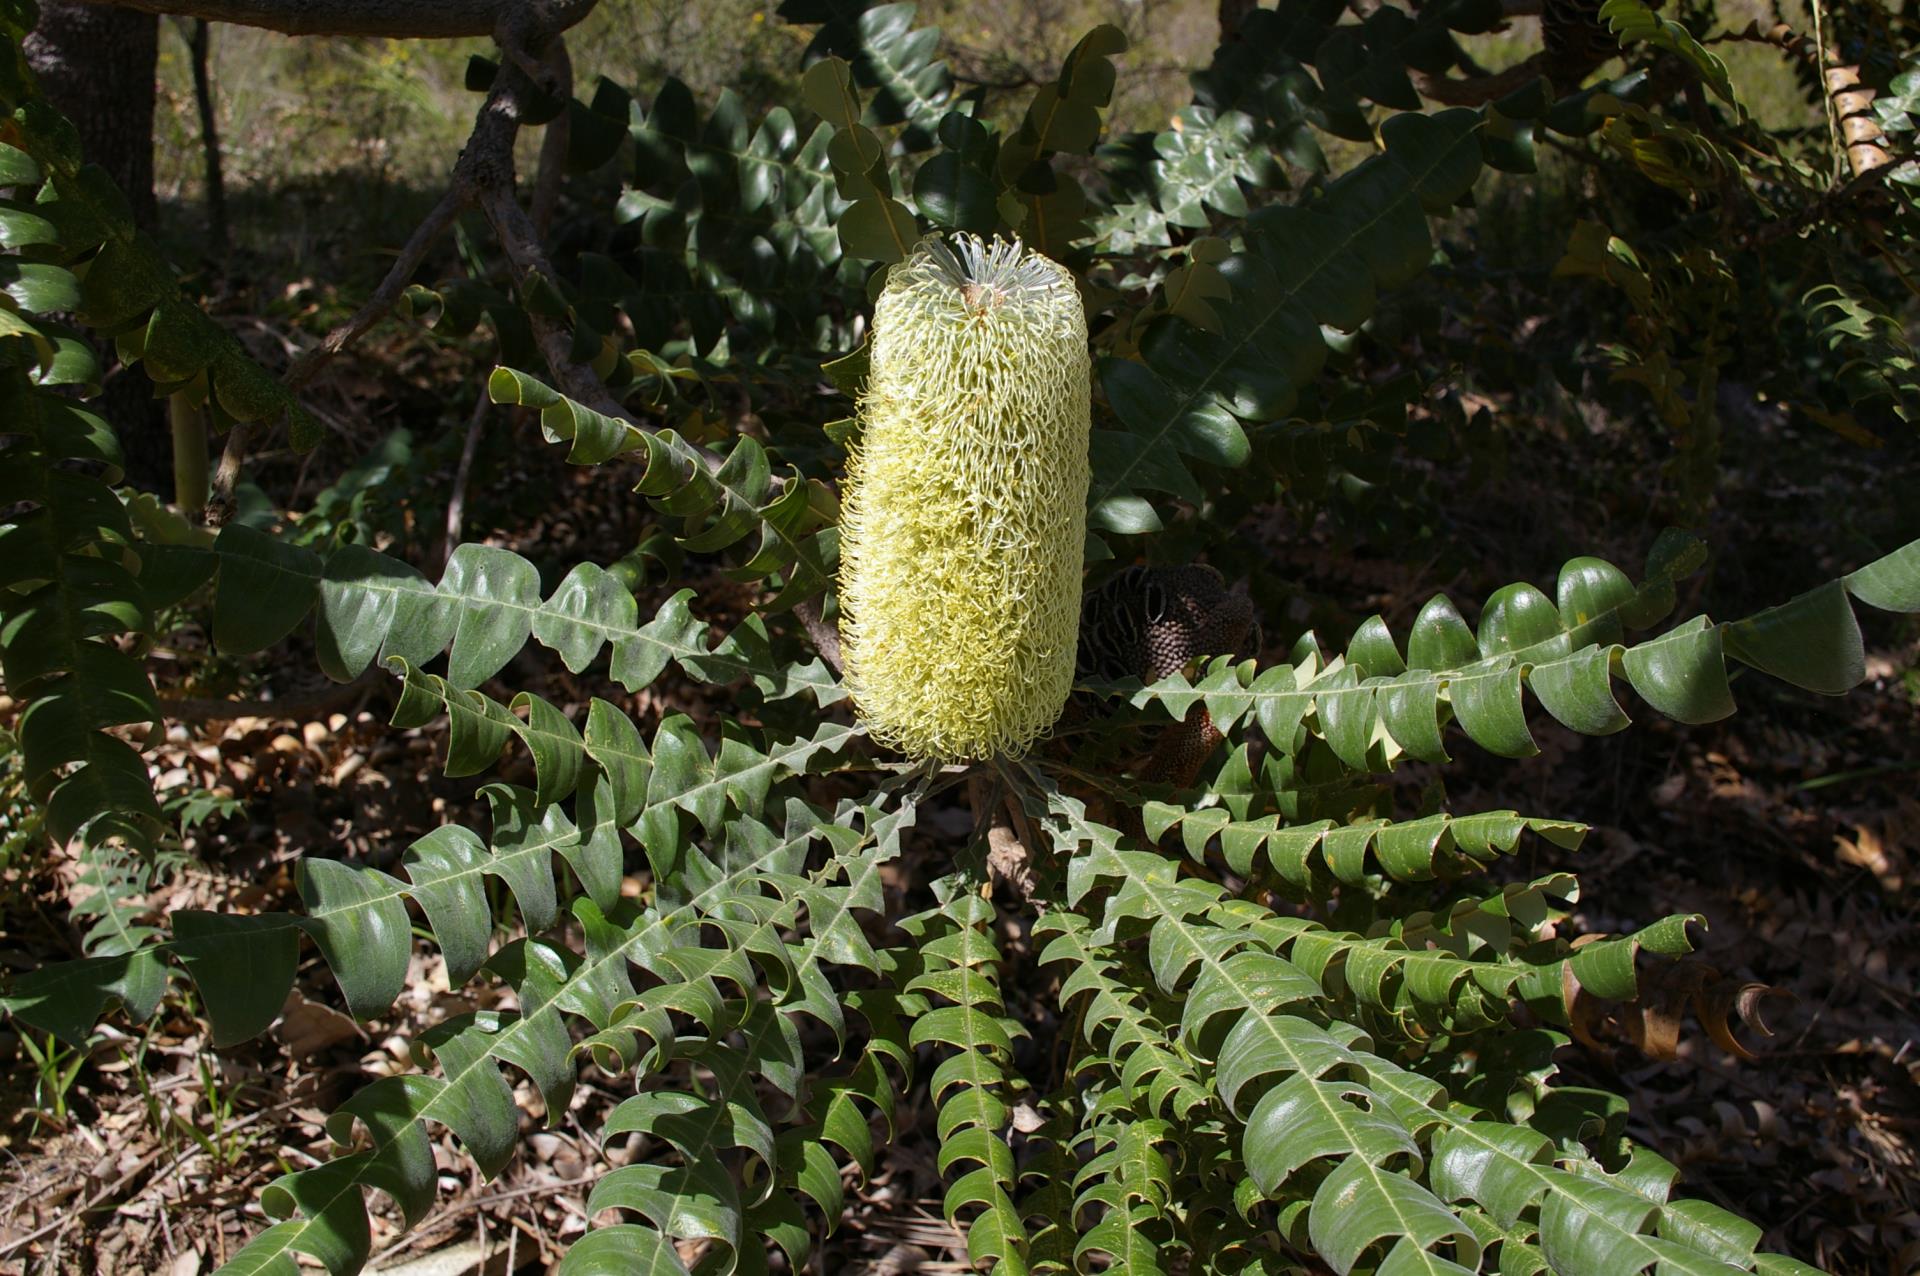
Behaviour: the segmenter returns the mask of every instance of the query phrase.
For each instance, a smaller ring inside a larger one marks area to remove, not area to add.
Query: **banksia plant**
[[[842,509],[840,600],[845,680],[874,738],[912,756],[954,761],[1021,753],[1056,720],[1070,691],[1075,661],[1089,468],[1090,370],[1084,309],[1071,272],[1019,243],[958,235],[924,240],[892,272],[875,308],[860,440],[849,462]]]

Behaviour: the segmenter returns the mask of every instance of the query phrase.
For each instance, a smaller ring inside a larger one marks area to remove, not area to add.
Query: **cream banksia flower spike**
[[[844,676],[861,717],[875,738],[912,756],[957,761],[1023,753],[1058,718],[1071,687],[1075,663],[1089,474],[1090,368],[1084,307],[1070,271],[1019,243],[956,235],[925,238],[892,270],[873,317],[868,384],[860,405],[863,430],[849,463],[842,504],[840,590]]]

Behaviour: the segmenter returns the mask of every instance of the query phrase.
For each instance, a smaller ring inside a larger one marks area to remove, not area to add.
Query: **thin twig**
[[[234,510],[233,491],[246,456],[251,428],[248,422],[241,421],[229,428],[220,461],[212,477],[205,521],[212,526],[223,526]]]
[[[210,24],[204,17],[183,21],[191,59],[193,82],[203,150],[205,193],[210,254],[219,266],[224,268],[230,247],[226,209],[221,147],[210,79]]]
[[[59,1232],[114,1197],[140,1174],[155,1163],[167,1149],[161,1144],[111,1182],[101,1188],[77,1209],[62,1210],[54,1220],[31,1233],[0,1245],[0,1259],[8,1258],[49,1234]],[[225,1127],[230,1132],[309,1101],[310,1096],[303,1095],[288,1099],[238,1118]],[[153,1177],[138,1196],[144,1196],[154,1183],[172,1178],[190,1160],[204,1154],[205,1149],[196,1143],[180,1151],[165,1169]]]
[[[1920,299],[1920,287],[1901,265],[1897,256],[1881,235],[1869,225],[1865,229],[1868,237],[1880,251],[1883,260],[1902,285],[1915,297]]]
[[[296,392],[308,385],[331,360],[383,318],[397,302],[433,242],[470,202],[471,192],[457,170],[452,184],[405,242],[390,269],[372,295],[348,321],[332,330],[319,345],[296,360],[284,378],[285,386]],[[209,523],[216,525],[224,523],[234,507],[233,493],[251,441],[251,427],[243,421],[229,429],[222,456],[212,480]]]
[[[1818,222],[1825,221],[1839,206],[1883,185],[1887,170],[1883,168],[1872,168],[1849,180],[1845,184],[1827,191],[1791,216],[1765,225],[1747,239],[1746,247],[1762,247],[1797,233]]]
[[[587,408],[617,420],[642,433],[657,433],[660,427],[640,420],[615,398],[592,369],[572,359],[572,334],[560,319],[531,308],[526,312],[535,340],[559,393]],[[515,197],[509,172],[506,184],[484,184],[478,195],[479,206],[508,256],[523,294],[537,280],[553,280],[558,277],[530,217]],[[717,452],[689,443],[709,473],[717,473],[725,461]],[[516,68],[506,68],[502,75],[519,77]]]
[[[115,1194],[136,1176],[159,1160],[166,1148],[162,1145],[156,1147],[122,1175],[103,1187],[78,1208],[61,1210],[53,1220],[34,1231],[0,1246],[0,1259],[9,1258],[44,1237],[62,1230]],[[191,1151],[197,1153],[201,1150],[195,1145]]]
[[[591,1186],[612,1171],[608,1169],[569,1180],[563,1180],[506,1190],[474,1198],[451,1206],[410,1230],[403,1236],[368,1260],[371,1266],[411,1247],[465,1214],[507,1201]]]
[[[595,7],[598,0],[432,0],[428,3],[396,4],[389,0],[86,0],[157,15],[185,15],[275,31],[285,35],[325,35],[403,39],[442,39],[490,36],[511,48],[512,38],[531,28],[549,34],[570,28],[584,19]]]
[[[443,568],[459,543],[462,530],[465,502],[472,467],[491,403],[484,391],[477,398],[468,428],[448,505],[442,558]]]
[[[537,233],[544,239],[550,232],[570,145],[570,112],[564,108],[545,127],[531,201],[532,217]],[[548,91],[564,103],[571,99],[573,88],[573,70],[564,39],[556,36],[549,45],[544,61],[555,82]]]
[[[485,217],[507,257],[522,296],[538,281],[559,278],[543,244],[540,215],[550,216],[552,196],[543,197],[541,189],[558,184],[565,139],[550,127],[537,182],[534,217],[521,206],[516,194],[514,143],[539,71],[522,43],[514,45],[483,102],[445,194],[409,238],[381,283],[361,309],[297,362],[285,381],[294,390],[308,384],[325,364],[379,321],[398,300],[433,241],[467,208],[477,208]],[[527,311],[533,335],[557,390],[569,399],[641,433],[657,433],[660,427],[638,419],[610,393],[598,375],[572,358],[572,333],[561,319],[535,308]],[[824,660],[838,672],[841,666],[838,638],[823,621],[817,604],[809,601],[795,610]],[[245,426],[233,428],[214,483],[216,498],[226,503],[245,455]],[[227,702],[181,701],[189,712],[175,716],[238,716]],[[725,460],[711,449],[688,442],[709,473],[718,472]],[[571,68],[563,48],[550,58],[570,86]],[[465,477],[478,424],[472,425],[461,465]],[[449,548],[457,538],[456,509],[449,509]],[[770,495],[777,495],[785,484],[776,475]]]
[[[824,620],[818,598],[806,600],[795,605],[793,610],[823,660],[837,673],[843,672],[843,662],[839,636],[836,630]]]
[[[1543,75],[1544,54],[1534,54],[1520,63],[1499,72],[1468,78],[1456,78],[1413,70],[1411,77],[1418,93],[1427,99],[1449,106],[1481,106],[1504,97]]]
[[[1828,57],[1824,20],[1824,8],[1822,0],[1808,0],[1813,20],[1814,37],[1821,81],[1823,101],[1829,126],[1830,140],[1834,158],[1835,181],[1843,171],[1845,161],[1838,114],[1831,88],[1827,81]]]
[[[513,145],[533,83],[520,61],[504,64],[481,110],[458,170],[472,185],[475,202],[507,256],[522,295],[538,280],[552,281],[558,278],[535,220],[522,208],[516,195]],[[527,311],[534,337],[557,390],[565,397],[642,433],[657,433],[660,427],[636,417],[610,393],[598,374],[573,359],[572,333],[561,319],[535,308]],[[825,624],[816,601],[808,600],[794,610],[822,658],[838,673],[842,667],[838,636]],[[708,473],[717,473],[725,462],[718,453],[688,441]],[[777,495],[785,483],[776,475],[769,494]]]
[[[255,699],[243,700],[185,697],[160,699],[159,705],[164,717],[172,721],[191,722],[224,721],[247,717],[275,720],[310,721],[349,702],[372,688],[378,680],[370,669],[350,682],[320,688],[314,691],[271,700]]]
[[[303,389],[337,355],[373,327],[395,306],[432,244],[470,202],[471,196],[457,169],[452,184],[402,246],[384,278],[364,304],[347,321],[328,333],[318,346],[301,357],[286,374],[285,383],[291,390]]]

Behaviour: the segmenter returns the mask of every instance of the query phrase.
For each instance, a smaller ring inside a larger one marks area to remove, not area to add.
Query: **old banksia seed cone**
[[[1090,375],[1085,313],[1074,279],[1064,267],[1019,245],[960,235],[923,240],[892,272],[875,308],[861,438],[849,463],[842,508],[841,627],[846,682],[874,737],[912,756],[955,761],[1022,752],[1059,717],[1074,671],[1089,469]]]

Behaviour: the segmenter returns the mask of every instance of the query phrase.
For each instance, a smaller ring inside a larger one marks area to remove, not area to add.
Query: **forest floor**
[[[1595,1022],[1593,1044],[1562,1051],[1565,1072],[1631,1098],[1634,1135],[1681,1167],[1686,1188],[1768,1225],[1767,1244],[1841,1273],[1907,1273],[1920,1264],[1920,701],[1915,633],[1869,627],[1869,683],[1850,697],[1829,701],[1747,679],[1736,717],[1691,729],[1649,717],[1623,736],[1587,740],[1536,719],[1541,756],[1509,765],[1463,746],[1447,787],[1457,810],[1506,808],[1591,822],[1595,833],[1576,855],[1541,844],[1516,872],[1577,871],[1583,884],[1577,927],[1618,932],[1677,911],[1704,915],[1699,955],[1641,1028],[1645,1050],[1626,1042],[1622,1024]],[[264,1040],[214,1054],[188,1001],[175,997],[150,1024],[109,1024],[64,1095],[65,1117],[50,1114],[16,1038],[0,1104],[24,1115],[8,1133],[0,1187],[0,1271],[210,1273],[263,1225],[257,1195],[275,1175],[331,1155],[324,1121],[334,1102],[372,1078],[409,1067],[408,1039],[466,1004],[428,944],[419,946],[406,995],[386,1019],[350,1020],[324,964],[309,955],[283,1017]],[[439,776],[440,729],[387,730],[390,689],[371,683],[310,714],[176,725],[158,754],[163,782],[231,798],[189,833],[190,862],[150,899],[155,914],[200,907],[293,908],[292,863],[315,845],[354,863],[391,864],[408,841],[441,821],[473,814],[473,784]],[[403,1235],[388,1203],[377,1197],[373,1272],[541,1272],[584,1227],[591,1183],[636,1151],[582,1137],[622,1095],[621,1083],[589,1064],[569,1116],[542,1129],[530,1116],[524,1149],[501,1178],[483,1183],[441,1133],[442,1194],[430,1219]],[[966,1271],[962,1241],[943,1219],[932,1147],[910,1139],[892,1146],[816,1259],[821,1272]],[[1439,585],[1456,598],[1481,597],[1501,579],[1432,579],[1342,552],[1323,527],[1301,538],[1275,522],[1266,551],[1312,605],[1405,616]],[[616,469],[567,471],[533,452],[520,482],[566,494],[550,517],[493,532],[500,541],[563,556],[605,552],[639,526]],[[1716,521],[1715,597],[1756,603],[1844,564],[1783,548],[1740,520],[1752,497],[1735,492]],[[73,941],[50,922],[77,886],[57,861],[8,882],[7,950],[49,953]],[[726,690],[665,682],[621,704],[642,721],[678,710],[709,720],[727,704]],[[919,865],[952,855],[966,835],[966,813],[924,819],[890,889],[898,905]],[[1514,545],[1554,543],[1519,500],[1456,531]],[[1717,1046],[1686,999],[1701,988],[1734,996],[1733,1028],[1751,1059]],[[559,705],[621,691],[544,669],[515,676]],[[1842,473],[1798,498],[1821,508],[1860,476]],[[205,657],[191,624],[174,638],[184,668]],[[1292,637],[1285,622],[1267,618],[1270,655]],[[312,689],[269,672],[279,697]],[[1632,535],[1622,531],[1618,562],[1632,562]],[[1764,1017],[1769,1037],[1738,1010]]]

